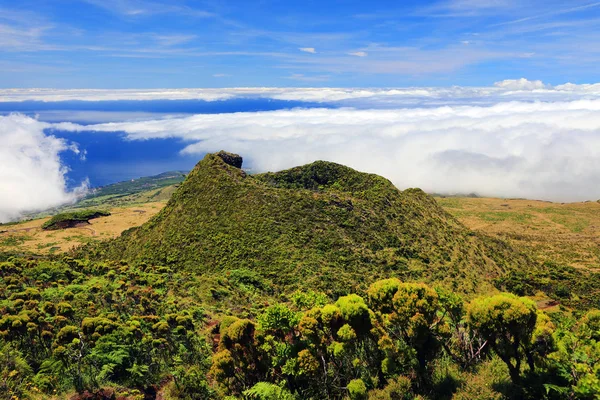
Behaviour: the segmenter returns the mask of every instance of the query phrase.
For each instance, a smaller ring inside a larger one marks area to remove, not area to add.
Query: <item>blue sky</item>
[[[398,188],[417,187],[436,193],[478,193],[485,196],[516,197],[562,201],[598,200],[600,191],[600,0],[569,0],[306,1],[78,0],[0,0],[0,222],[15,219],[27,212],[75,201],[89,187],[175,169],[189,169],[207,153],[223,149],[241,154],[251,171],[274,171],[318,160],[333,161],[389,178]]]
[[[540,79],[550,84],[595,82],[599,80],[600,42],[600,2],[573,0],[567,1],[509,0],[377,1],[234,1],[56,0],[0,0],[0,87],[115,88],[277,86],[380,87],[413,86],[489,85],[496,81],[511,78]]]

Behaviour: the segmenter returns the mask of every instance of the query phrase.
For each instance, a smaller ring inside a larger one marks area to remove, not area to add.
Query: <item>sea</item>
[[[52,129],[50,134],[76,144],[81,153],[65,152],[60,155],[66,171],[66,180],[68,188],[75,188],[88,179],[90,187],[104,186],[113,183],[175,170],[188,171],[202,158],[203,154],[186,155],[179,153],[187,145],[179,138],[127,141],[123,132],[75,132]],[[95,101],[70,101],[48,102],[42,101],[0,102],[0,116],[15,113],[24,114],[45,122],[72,122],[83,125],[130,120],[149,120],[167,116],[182,116],[196,114],[214,114],[269,111],[298,108],[336,108],[333,104],[267,99],[235,99],[215,101],[191,100]]]

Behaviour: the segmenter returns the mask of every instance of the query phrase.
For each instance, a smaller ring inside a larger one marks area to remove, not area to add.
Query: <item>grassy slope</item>
[[[98,257],[179,266],[199,272],[225,271],[243,268],[257,271],[280,288],[315,287],[334,295],[362,289],[376,278],[395,275],[405,279],[441,282],[458,291],[469,293],[491,290],[490,280],[503,274],[507,268],[530,267],[529,260],[503,243],[473,233],[441,208],[434,199],[419,190],[412,189],[400,192],[387,180],[379,176],[361,173],[337,164],[320,162],[282,172],[248,176],[239,169],[226,164],[217,155],[208,155],[194,169],[161,212],[140,228],[130,230],[117,240],[89,250]]]
[[[440,205],[470,228],[505,240],[542,261],[552,261],[580,268],[600,269],[600,203],[594,202],[564,204],[530,200],[513,200],[489,198],[436,198]]]
[[[31,216],[30,220],[14,223],[0,224],[0,251],[15,252],[19,254],[31,253],[38,254],[52,254],[67,251],[79,245],[118,236],[125,230],[140,225],[162,209],[179,185],[171,185],[140,192],[102,195],[85,199],[72,206],[61,207],[62,212],[77,212],[84,208],[93,207],[108,211],[113,215],[107,217],[103,217],[99,221],[91,220],[89,226],[85,226],[50,232],[45,231],[40,227],[49,220],[49,216],[58,211],[47,211]],[[169,177],[174,173],[164,173],[156,177]],[[153,182],[167,183],[169,179],[155,180]],[[136,185],[129,188],[136,191]]]
[[[114,207],[119,207],[150,202],[154,202],[165,201],[169,199],[184,178],[183,172],[177,171],[164,173],[150,177],[145,177],[129,181],[121,182],[94,189],[89,195],[74,204],[62,206],[58,208],[32,213],[25,216],[26,219],[36,219],[64,212],[77,211],[83,208],[96,208],[98,207],[106,209]]]
[[[118,195],[128,195],[141,192],[145,192],[180,183],[184,180],[186,172],[182,171],[170,171],[156,175],[129,180],[108,185],[94,189],[91,194],[87,196],[88,199],[96,197]]]

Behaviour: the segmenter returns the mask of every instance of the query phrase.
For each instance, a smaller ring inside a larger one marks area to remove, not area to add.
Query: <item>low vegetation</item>
[[[111,215],[96,219],[89,220],[89,224],[79,224],[75,227],[67,229],[47,230],[42,229],[43,223],[50,219],[49,217],[31,220],[0,227],[0,249],[20,254],[30,254],[45,255],[49,253],[63,253],[82,244],[109,239],[118,236],[126,229],[143,224],[165,206],[165,201],[158,202],[148,202],[120,207],[107,207],[102,205]]]
[[[169,171],[157,175],[138,178],[116,183],[93,189],[91,193],[86,197],[87,199],[96,197],[120,195],[123,196],[127,196],[133,194],[166,187],[180,183],[185,179],[186,172],[182,171]]]
[[[269,285],[250,271],[230,271],[207,278],[193,273],[168,268],[63,258],[53,261],[6,257],[0,264],[0,398],[88,398],[86,393],[101,398],[143,399],[147,398],[184,399],[238,398],[243,399],[490,399],[494,398],[533,399],[594,398],[600,391],[596,373],[600,340],[600,311],[582,312],[579,318],[563,312],[544,313],[530,299],[506,293],[478,297],[470,301],[438,287],[391,278],[374,282],[363,292],[332,298],[310,289],[276,296]]]
[[[25,215],[26,219],[34,219],[41,218],[61,213],[77,211],[87,208],[95,208],[100,207],[104,209],[119,207],[125,207],[142,204],[149,202],[158,202],[167,201],[171,196],[185,177],[185,173],[181,171],[171,171],[154,176],[146,177],[130,180],[92,189],[87,195],[76,203],[62,206],[57,208],[32,213]]]

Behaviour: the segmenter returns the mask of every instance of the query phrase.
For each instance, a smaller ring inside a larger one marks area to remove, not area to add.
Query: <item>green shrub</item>
[[[350,381],[347,386],[348,392],[350,399],[355,400],[367,400],[367,389],[365,383],[360,379],[355,379]]]

